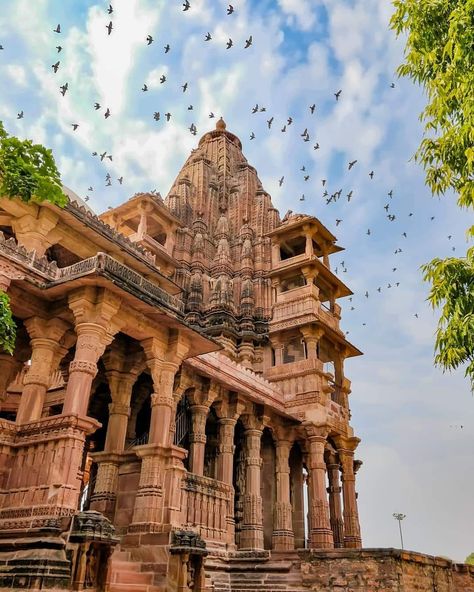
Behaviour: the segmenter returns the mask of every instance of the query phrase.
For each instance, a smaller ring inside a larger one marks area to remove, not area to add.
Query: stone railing
[[[49,262],[46,256],[38,257],[33,249],[31,252],[21,245],[12,237],[6,239],[3,232],[0,232],[0,252],[9,258],[37,271],[41,275],[49,277],[56,277],[58,269],[57,265],[55,261]]]
[[[226,542],[228,517],[233,516],[233,506],[234,492],[233,487],[222,482],[210,478],[188,473],[184,479],[184,490],[185,498],[183,519],[185,528],[197,529],[199,533],[204,539],[219,542]]]

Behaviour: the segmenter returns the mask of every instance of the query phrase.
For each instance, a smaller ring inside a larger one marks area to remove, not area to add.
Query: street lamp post
[[[404,549],[402,530],[401,524],[402,520],[407,516],[401,513],[393,513],[393,517],[397,520],[399,524],[399,528],[401,541],[401,547],[403,551]]]

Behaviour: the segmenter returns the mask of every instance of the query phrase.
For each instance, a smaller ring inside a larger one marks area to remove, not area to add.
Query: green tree
[[[8,135],[0,120],[0,197],[19,198],[26,203],[48,201],[61,207],[66,204],[68,199],[62,190],[61,180],[51,151],[40,144],[35,144],[29,140],[21,140],[16,137]],[[0,290],[0,348],[12,354],[14,349],[16,334],[16,326],[13,319],[8,295]]]
[[[9,136],[5,130],[2,122],[0,120],[0,196],[5,196],[11,198],[19,198],[23,201],[28,202],[32,201],[41,202],[46,200],[62,207],[67,203],[67,196],[63,193],[60,176],[53,157],[52,151],[39,144],[35,144],[30,140],[22,140],[13,136]]]
[[[474,565],[474,553],[472,553],[466,558],[465,563],[470,565]]]
[[[424,124],[424,136],[414,157],[425,169],[426,183],[434,195],[443,194],[449,190],[455,191],[460,208],[474,208],[474,0],[393,0],[395,9],[390,25],[397,35],[406,35],[405,62],[398,67],[398,75],[410,78],[424,88],[427,98],[427,103],[419,118]],[[474,253],[472,247],[463,258],[435,259],[422,267],[424,280],[431,282],[429,300],[434,308],[442,308],[437,331],[435,349],[435,362],[445,370],[451,370],[467,363],[466,372],[474,388]],[[469,228],[470,235],[474,235],[474,225]]]

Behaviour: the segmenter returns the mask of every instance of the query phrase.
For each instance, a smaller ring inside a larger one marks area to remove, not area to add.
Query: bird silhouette
[[[116,180],[118,181],[121,186],[123,182],[123,176],[122,176]]]
[[[154,112],[154,113],[153,117],[155,121],[159,121],[160,119],[160,112]]]
[[[165,54],[169,52],[170,50],[170,46],[171,45],[167,44],[164,46]]]
[[[210,111],[209,118],[215,118],[215,116],[213,112],[211,112]]]
[[[316,106],[317,105],[313,104],[309,107],[311,114],[315,114],[314,113]]]
[[[170,120],[172,115],[170,114],[172,113],[167,112],[165,115],[166,118],[169,123]]]
[[[305,196],[303,193],[301,197],[300,196],[300,201],[304,201],[305,200]]]
[[[210,33],[208,31],[205,37],[205,41],[208,41],[212,39],[212,37]]]
[[[338,225],[344,220],[340,219],[336,219],[336,226],[340,226]]]
[[[308,181],[310,177],[310,175],[305,175],[304,177],[304,181]]]
[[[17,114],[17,119],[22,119],[24,116],[24,112],[23,110],[21,111]]]
[[[350,161],[348,165],[348,170],[351,170],[353,167],[357,162],[357,160],[352,160],[354,161]]]
[[[388,193],[388,195],[391,199],[393,195],[393,190],[390,190]]]
[[[250,37],[245,41],[245,45],[244,49],[246,49],[250,47],[252,45],[253,39],[252,35],[250,35]]]
[[[186,92],[186,91],[188,87],[188,82],[184,82],[186,83],[182,85],[181,88],[183,89],[183,93]]]
[[[334,95],[336,99],[336,101],[338,101],[340,96],[341,96],[342,90],[341,88],[340,90],[335,93],[334,94]]]
[[[317,142],[313,147],[314,150],[318,150],[320,147],[319,143]]]
[[[183,4],[182,3],[183,9],[183,11],[185,11],[189,10],[191,6],[189,0],[185,0]]]
[[[268,120],[267,121],[268,129],[271,129],[271,126],[273,122],[274,118],[273,116]]]
[[[290,116],[289,118],[288,116],[287,123],[288,126],[292,124],[293,120],[294,119]]]
[[[56,28],[57,29],[53,29],[53,32],[58,33],[58,34],[61,33],[61,27],[59,23]]]
[[[230,3],[227,9],[227,15],[230,15],[234,13],[234,8]]]
[[[153,42],[153,38],[149,33],[146,38],[147,44],[147,45],[151,45]]]
[[[109,108],[107,108],[104,114],[104,118],[106,118],[106,119],[110,117],[111,114]]]
[[[258,112],[259,108],[258,104],[256,104],[255,107],[252,108],[252,114],[254,114]]]
[[[282,176],[279,180],[279,186],[281,187],[283,183],[284,179],[284,176]]]
[[[322,186],[324,187],[327,181],[325,180],[327,179],[322,179],[321,182],[322,182]]]
[[[93,191],[93,187],[91,185],[88,189],[88,191]]]
[[[100,154],[100,160],[103,161],[107,153],[108,152],[102,152],[104,153]]]
[[[369,174],[369,176],[372,180],[373,179],[374,173],[373,169]]]
[[[57,52],[60,53],[62,49],[62,46],[56,46]]]
[[[193,110],[193,105],[189,105],[187,108],[187,110]]]
[[[250,139],[251,140],[252,140],[256,137],[255,136],[254,132],[251,132]]]
[[[395,84],[392,82],[390,85],[391,88],[395,88]]]
[[[55,74],[56,72],[57,74],[58,68],[59,70],[60,61],[57,61],[56,63],[51,66],[51,67]]]
[[[163,73],[163,76],[162,74],[160,78],[159,81],[160,79],[160,84],[162,84],[166,81],[166,77]]]
[[[287,128],[286,124],[281,128],[281,132],[286,132],[286,126]]]
[[[230,37],[226,45],[226,49],[229,49],[233,46],[233,42],[231,38]]]
[[[107,26],[106,24],[106,28],[108,32],[108,35],[110,35],[112,31],[113,27],[112,21],[111,20]]]
[[[347,200],[349,203],[351,199],[353,194],[353,190],[352,190],[347,194],[346,198],[347,196]]]
[[[60,91],[63,97],[66,93],[68,89],[68,85],[67,81],[64,85],[60,86]]]
[[[147,92],[148,91],[148,87],[147,84],[144,83],[142,89],[140,89],[144,92]]]
[[[94,108],[95,110],[99,110],[101,107],[101,105],[100,104],[96,102],[95,104],[94,102]]]
[[[71,125],[73,129],[73,131],[76,131],[79,126],[79,124],[75,123],[71,124]]]
[[[371,235],[371,231],[369,228],[366,233],[367,235]]]

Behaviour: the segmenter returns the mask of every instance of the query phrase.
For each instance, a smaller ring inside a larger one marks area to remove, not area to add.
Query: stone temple
[[[164,201],[158,193],[140,193],[98,217],[72,191],[66,208],[0,197],[0,287],[8,293],[18,329],[15,355],[0,354],[0,590],[80,590],[122,592],[431,591],[474,591],[474,570],[447,560],[394,549],[362,549],[356,490],[356,474],[362,463],[355,456],[359,440],[350,424],[351,384],[344,371],[345,359],[362,354],[340,330],[341,300],[352,291],[331,271],[331,255],[341,250],[334,235],[315,217],[288,212],[282,220],[253,168],[243,156],[241,142],[220,120],[192,151]]]

